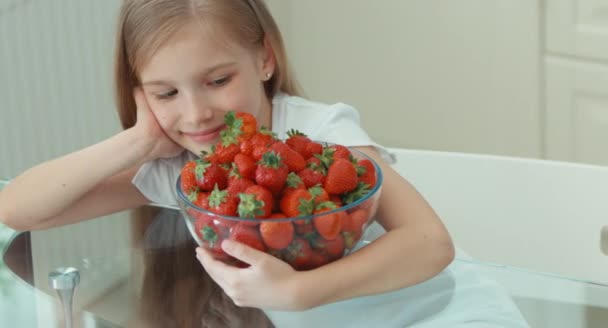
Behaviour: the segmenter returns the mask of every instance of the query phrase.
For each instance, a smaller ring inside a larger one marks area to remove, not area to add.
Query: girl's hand
[[[167,158],[176,156],[184,149],[169,138],[163,130],[156,118],[150,109],[144,94],[140,88],[135,88],[134,93],[134,97],[137,108],[137,121],[134,127],[147,141],[145,144],[149,146],[145,156],[146,160],[152,160],[158,158]]]
[[[196,251],[198,259],[211,277],[238,306],[245,307],[253,307],[271,310],[301,310],[307,308],[298,294],[297,281],[299,273],[286,263],[268,254],[252,248],[244,244],[229,240],[223,240],[221,247],[228,254],[250,265],[248,268],[237,268],[215,260],[209,252],[198,246]]]

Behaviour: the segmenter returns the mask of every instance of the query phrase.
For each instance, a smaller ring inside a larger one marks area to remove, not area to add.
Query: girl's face
[[[167,135],[175,142],[186,149],[196,154],[203,150],[207,150],[219,140],[219,132],[224,126],[223,116],[227,111],[247,112],[256,116],[259,124],[270,128],[271,118],[271,105],[265,93],[263,83],[274,70],[274,61],[270,51],[263,49],[256,52],[229,41],[225,36],[212,33],[212,29],[204,28],[198,21],[187,25],[177,32],[175,37],[157,51],[139,73],[145,95],[151,110]]]

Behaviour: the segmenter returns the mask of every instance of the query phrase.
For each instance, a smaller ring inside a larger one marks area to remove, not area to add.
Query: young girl
[[[254,114],[260,124],[269,127],[283,139],[286,129],[299,129],[312,139],[355,147],[377,161],[385,175],[376,221],[387,231],[371,244],[340,260],[311,271],[298,272],[282,261],[238,243],[226,241],[221,246],[227,253],[251,265],[245,269],[230,267],[213,259],[202,249],[197,249],[197,257],[209,275],[238,306],[255,307],[267,310],[304,310],[335,302],[393,291],[425,282],[442,272],[454,257],[454,248],[448,232],[433,210],[415,189],[389,166],[391,157],[386,149],[373,142],[360,126],[357,110],[344,104],[326,105],[299,98],[295,80],[289,69],[280,32],[262,0],[125,0],[120,13],[116,57],[116,87],[119,113],[124,130],[111,138],[79,151],[34,167],[13,180],[0,194],[0,216],[8,226],[22,230],[42,229],[72,223],[153,202],[176,205],[174,185],[182,164],[218,141],[224,114],[230,110]],[[36,201],[31,200],[31,191],[36,188]]]

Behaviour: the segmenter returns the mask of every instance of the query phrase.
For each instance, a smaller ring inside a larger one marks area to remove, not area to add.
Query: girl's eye
[[[159,99],[166,99],[174,96],[178,94],[178,91],[174,89],[174,90],[169,91],[164,93],[158,94],[155,96]]]
[[[208,83],[210,86],[217,87],[222,86],[226,84],[230,81],[230,77],[229,76],[214,80]]]

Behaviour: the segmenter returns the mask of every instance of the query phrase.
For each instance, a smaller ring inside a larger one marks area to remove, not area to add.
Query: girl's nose
[[[191,123],[197,124],[209,120],[213,118],[213,111],[208,103],[202,95],[195,94],[190,97],[185,107],[185,119]]]

